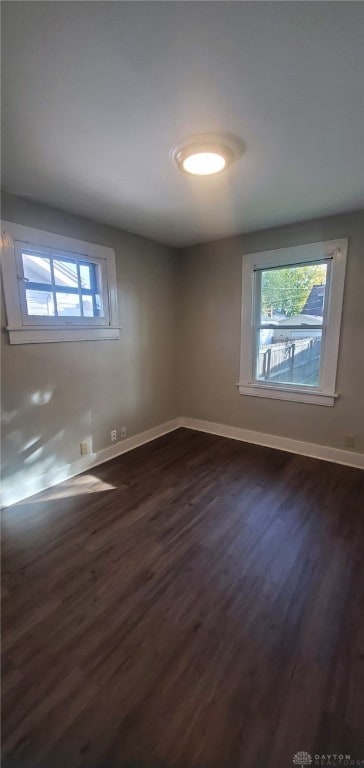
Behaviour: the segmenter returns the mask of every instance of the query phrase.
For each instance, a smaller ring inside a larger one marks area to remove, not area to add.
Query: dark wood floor
[[[185,430],[180,430],[5,511],[3,522],[3,655],[3,766],[7,768],[49,768],[151,766],[279,768],[292,765],[293,754],[300,749],[313,753],[347,753],[364,761],[364,473],[358,470]]]

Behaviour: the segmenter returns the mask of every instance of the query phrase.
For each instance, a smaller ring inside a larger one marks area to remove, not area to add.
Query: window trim
[[[120,338],[120,327],[118,319],[115,255],[114,249],[29,227],[12,222],[2,221],[2,271],[8,335],[10,344],[68,341],[81,341],[106,339],[115,340]],[[17,252],[20,244],[25,244],[34,249],[51,249],[65,255],[81,256],[84,261],[89,260],[99,264],[103,272],[103,287],[105,306],[105,317],[89,318],[70,317],[59,322],[56,318],[46,318],[46,322],[40,317],[34,316],[34,323],[31,316],[23,317],[22,310],[22,293],[19,286],[18,270],[19,266]]]
[[[239,394],[319,405],[333,406],[338,395],[335,391],[344,287],[348,239],[342,239],[320,242],[244,255],[242,261],[242,297],[241,332]],[[329,259],[327,306],[325,310],[326,316],[322,331],[323,349],[321,356],[320,385],[316,387],[282,383],[262,382],[255,379],[255,342],[254,335],[256,327],[255,316],[257,309],[255,305],[255,275],[257,271],[269,268],[290,266],[321,261],[325,259]]]

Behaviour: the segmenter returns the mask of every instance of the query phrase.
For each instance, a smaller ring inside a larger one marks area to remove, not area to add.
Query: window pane
[[[26,298],[28,315],[35,316],[55,316],[53,294],[46,291],[39,291],[26,288]]]
[[[295,325],[310,324],[322,325],[326,283],[327,264],[320,263],[312,265],[303,265],[265,270],[261,271],[261,291],[260,324],[275,324],[280,325],[291,324]]]
[[[26,252],[22,252],[22,257],[24,276],[28,281],[35,283],[50,284],[51,282],[50,262],[49,258],[33,254]]]
[[[79,295],[72,293],[69,294],[61,292],[57,292],[56,295],[57,306],[58,316],[70,316],[77,317],[81,316],[80,304],[79,299]]]
[[[89,265],[81,264],[80,267],[81,286],[86,289],[90,289],[91,287],[90,267],[92,266],[94,269],[94,265]]]
[[[320,359],[321,351],[322,331],[317,329],[312,331],[306,330],[287,330],[284,339],[278,336],[281,330],[262,329],[258,333],[257,367],[256,376],[257,380],[275,383],[284,383],[317,387],[319,383]]]
[[[102,303],[99,294],[95,294],[94,297],[95,301],[93,301],[93,295],[87,294],[82,294],[83,309],[83,313],[85,317],[105,317],[102,308]]]
[[[91,317],[95,316],[95,314],[93,304],[93,296],[89,295],[82,294],[83,311],[83,315],[86,317]]]
[[[95,296],[96,305],[97,309],[97,316],[104,317],[104,313],[102,299],[100,294],[98,292]]]
[[[76,262],[68,261],[69,260],[54,259],[53,264],[55,284],[58,285],[76,288],[78,286],[78,282],[77,267]]]

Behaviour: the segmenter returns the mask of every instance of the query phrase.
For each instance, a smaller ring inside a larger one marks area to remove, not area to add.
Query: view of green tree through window
[[[322,263],[296,265],[260,270],[256,272],[256,297],[259,301],[256,346],[256,379],[265,381],[317,387],[319,383],[321,352],[322,348],[322,329],[324,312],[328,263]]]
[[[305,265],[271,269],[262,271],[261,290],[261,304],[262,314],[272,318],[274,312],[282,313],[287,317],[291,317],[300,313],[304,307],[314,286],[323,286],[326,282],[326,264],[317,264],[313,265]],[[322,315],[322,303],[317,300],[312,308],[320,310]]]

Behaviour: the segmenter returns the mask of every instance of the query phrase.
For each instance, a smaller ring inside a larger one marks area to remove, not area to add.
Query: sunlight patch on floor
[[[63,482],[61,487],[57,486],[43,492],[42,493],[42,498],[38,501],[46,501],[66,498],[81,495],[106,491],[111,490],[115,490],[116,486],[103,481],[91,474],[86,474],[88,475],[78,476],[69,480],[70,481]]]

